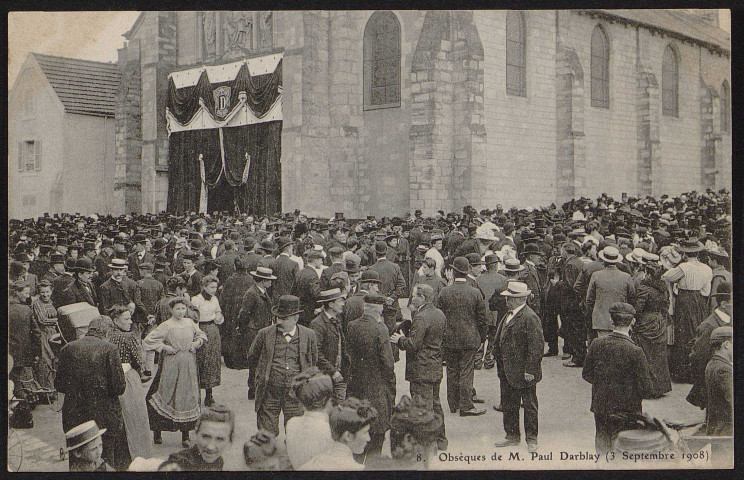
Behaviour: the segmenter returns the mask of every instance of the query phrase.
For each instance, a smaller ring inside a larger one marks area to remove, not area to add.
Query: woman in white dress
[[[354,455],[361,455],[370,439],[369,432],[369,426],[377,417],[377,410],[367,401],[351,397],[332,409],[329,416],[332,438],[334,440],[327,451],[315,457],[301,466],[298,470],[311,471],[333,470],[344,471],[363,470],[365,466],[354,459]]]
[[[176,297],[169,302],[173,316],[149,333],[143,342],[144,350],[160,352],[159,368],[147,395],[150,428],[154,433],[154,444],[162,443],[161,431],[181,431],[183,447],[189,447],[189,431],[194,429],[200,414],[200,396],[197,376],[196,351],[208,340],[206,335],[191,318],[186,317],[187,309],[187,300],[182,297]]]
[[[199,328],[207,335],[207,343],[197,352],[197,360],[199,383],[199,387],[206,390],[204,405],[209,407],[215,403],[213,396],[212,389],[221,384],[221,338],[218,326],[222,324],[224,320],[219,302],[215,295],[219,284],[217,277],[209,275],[202,278],[202,292],[191,300],[193,305],[199,312]]]
[[[141,380],[144,369],[144,353],[139,339],[135,332],[131,332],[132,324],[131,313],[127,306],[121,305],[114,305],[108,312],[113,322],[115,328],[109,331],[108,341],[117,346],[122,363],[126,384],[125,393],[119,397],[131,458],[140,457],[149,458],[152,453],[152,442],[149,435],[150,428],[145,398],[147,391]]]

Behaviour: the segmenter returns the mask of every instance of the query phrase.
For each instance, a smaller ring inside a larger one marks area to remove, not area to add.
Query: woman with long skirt
[[[150,428],[145,397],[147,392],[141,381],[144,369],[144,354],[141,343],[137,334],[131,331],[132,324],[131,313],[127,306],[115,305],[108,312],[113,322],[115,328],[110,331],[108,341],[117,346],[122,363],[126,384],[125,393],[119,397],[128,443],[129,451],[132,459],[137,457],[148,458],[152,457],[152,442],[149,434]]]
[[[207,342],[197,353],[197,360],[199,383],[199,388],[207,390],[204,402],[205,406],[211,406],[215,403],[212,389],[221,384],[221,338],[218,326],[222,324],[224,320],[219,302],[215,295],[219,284],[217,277],[209,275],[202,278],[202,292],[192,298],[192,303],[199,312],[199,328],[207,335]]]
[[[41,387],[54,390],[54,382],[56,367],[56,356],[49,342],[50,338],[59,332],[57,324],[58,320],[57,310],[51,302],[52,286],[48,280],[44,280],[38,284],[39,296],[31,302],[31,307],[34,321],[38,327],[40,333],[41,353],[39,360],[33,367],[34,378]]]
[[[207,337],[193,320],[187,317],[187,300],[182,297],[177,297],[168,302],[173,316],[158,326],[144,339],[143,345],[146,351],[156,351],[160,353],[159,368],[146,397],[151,429],[154,433],[154,444],[162,444],[161,431],[182,431],[182,446],[189,447],[189,431],[194,429],[200,414],[200,394],[197,376],[196,351],[207,341]]]
[[[667,335],[668,311],[668,298],[666,284],[660,279],[662,272],[660,268],[649,265],[646,274],[637,289],[636,314],[636,322],[632,329],[632,338],[636,344],[640,346],[644,352],[649,366],[653,390],[653,397],[658,398],[672,390],[668,362]]]

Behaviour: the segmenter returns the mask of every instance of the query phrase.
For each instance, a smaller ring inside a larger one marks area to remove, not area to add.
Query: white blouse
[[[216,296],[212,296],[210,300],[205,299],[201,293],[192,299],[191,301],[193,305],[199,312],[199,323],[209,322],[213,322],[218,325],[222,324],[224,320],[219,302]]]

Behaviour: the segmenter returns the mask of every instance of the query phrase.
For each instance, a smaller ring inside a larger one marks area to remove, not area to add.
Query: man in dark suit
[[[270,268],[258,265],[256,271],[250,272],[255,282],[243,295],[237,320],[228,336],[232,338],[232,344],[238,353],[251,346],[260,330],[273,324],[271,311],[273,304],[268,291],[276,278]],[[248,378],[248,400],[255,399],[255,372],[251,368]],[[236,355],[236,368],[244,368],[243,362],[240,362],[240,355]]]
[[[219,268],[218,279],[220,280],[220,284],[224,284],[235,271],[235,261],[239,256],[235,250],[235,242],[232,240],[227,240],[224,244],[224,252],[217,257],[215,261]]]
[[[320,295],[320,280],[322,261],[322,252],[314,249],[310,249],[306,252],[306,266],[298,273],[295,285],[295,290],[296,296],[300,298],[302,310],[300,317],[299,323],[304,326],[308,326],[314,317],[314,312],[317,307],[317,300]]]
[[[536,392],[536,385],[542,378],[541,363],[543,356],[544,342],[540,318],[525,302],[531,292],[525,282],[508,282],[507,289],[500,294],[506,298],[508,312],[499,325],[495,335],[495,353],[501,392],[501,406],[503,413],[503,421],[506,437],[504,441],[496,443],[497,448],[518,445],[521,440],[519,421],[520,403],[524,409],[524,425],[528,451],[535,452],[537,447],[538,423],[538,402]]]
[[[96,275],[93,281],[96,288],[99,288],[101,284],[105,282],[109,277],[110,270],[109,270],[108,265],[114,254],[113,241],[109,238],[103,238],[102,241],[100,253],[95,257],[94,262],[96,269]]]
[[[567,242],[560,248],[563,259],[559,286],[562,293],[562,300],[560,308],[561,325],[560,330],[564,340],[563,354],[571,354],[571,360],[564,363],[564,366],[573,367],[583,367],[586,351],[586,343],[587,337],[585,319],[586,315],[582,306],[585,296],[581,298],[573,287],[582,271],[584,264],[578,255],[578,247],[572,242]]]
[[[55,381],[56,390],[66,395],[62,411],[62,430],[66,431],[89,420],[95,420],[98,425],[107,430],[103,437],[103,449],[102,458],[109,464],[118,470],[125,470],[131,461],[119,398],[125,391],[126,383],[117,347],[105,340],[109,326],[104,318],[98,318],[91,321],[86,337],[70,342],[61,349]]]
[[[140,279],[137,283],[140,290],[140,296],[143,304],[146,309],[148,318],[148,324],[145,328],[142,334],[142,339],[154,328],[157,303],[165,296],[165,289],[164,285],[155,279],[153,275],[154,264],[149,263],[140,263]]]
[[[325,290],[329,289],[330,281],[334,274],[344,271],[344,262],[343,255],[344,251],[341,246],[335,245],[328,250],[331,262],[331,265],[323,270],[320,277],[320,286],[321,290]]]
[[[82,302],[86,302],[93,306],[98,306],[97,295],[90,280],[95,268],[92,261],[88,258],[83,258],[76,261],[75,272],[75,279],[73,283],[63,291],[60,297],[60,306],[68,305]]]
[[[379,294],[379,289],[380,285],[379,274],[375,271],[367,269],[361,275],[357,289],[352,296],[348,298],[344,309],[343,318],[343,325],[344,331],[347,331],[348,323],[361,317],[363,313],[364,297],[369,294]]]
[[[473,403],[473,382],[475,357],[479,347],[486,336],[486,330],[490,319],[485,300],[479,290],[468,285],[466,279],[470,269],[468,261],[465,257],[457,257],[453,262],[454,283],[444,288],[440,293],[437,307],[445,314],[446,322],[443,344],[444,348],[444,359],[447,365],[447,400],[452,413],[459,411],[461,416],[473,416],[485,414],[485,409],[476,409]]]
[[[219,299],[224,318],[224,322],[221,326],[222,351],[226,367],[240,369],[245,368],[245,347],[241,346],[236,331],[242,300],[248,289],[256,283],[249,271],[246,271],[244,262],[242,258],[237,258],[235,262],[236,272],[228,278],[223,288]],[[270,303],[268,307],[270,323]]]
[[[134,252],[129,255],[127,259],[132,278],[135,282],[141,280],[141,275],[139,269],[139,265],[145,263],[149,263],[153,264],[155,259],[154,256],[146,251],[147,237],[142,234],[136,234],[132,239]]]
[[[413,289],[410,306],[413,316],[410,332],[406,335],[398,331],[391,336],[391,342],[397,344],[401,350],[407,350],[405,378],[410,382],[410,394],[412,398],[419,396],[423,399],[429,409],[444,417],[440,399],[440,386],[443,375],[442,358],[441,350],[446,320],[445,314],[433,305],[435,293],[432,287],[426,284],[418,284]],[[446,450],[448,442],[446,438],[444,420],[436,441],[439,450]]]
[[[706,411],[706,418],[707,434],[711,436],[733,436],[734,408],[733,383],[733,330],[731,326],[717,327],[711,334],[711,347],[713,354],[706,367],[705,376],[708,401]]]
[[[318,365],[321,371],[332,378],[334,390],[333,397],[334,407],[346,399],[348,370],[350,360],[348,354],[345,335],[342,322],[342,315],[346,301],[344,293],[339,287],[322,291],[318,301],[322,306],[322,310],[311,323],[310,327],[316,332],[318,347]]]
[[[53,290],[52,301],[55,307],[58,308],[62,305],[62,294],[75,280],[74,271],[77,261],[76,259],[70,257],[65,260],[64,265],[64,271],[52,281]]]
[[[273,274],[278,278],[273,284],[272,295],[272,301],[277,302],[279,297],[288,294],[292,294],[294,289],[296,278],[300,270],[298,263],[291,259],[293,253],[294,243],[287,237],[281,237],[276,241],[277,249],[280,253],[274,262]]]
[[[132,313],[133,324],[131,329],[139,335],[144,331],[144,327],[149,321],[147,310],[142,301],[141,296],[141,292],[136,282],[126,276],[127,265],[125,260],[114,258],[109,266],[111,270],[111,277],[105,282],[101,286],[99,290],[99,311],[106,314],[113,305],[127,305]]]
[[[390,427],[390,419],[395,399],[396,383],[390,336],[389,332],[383,323],[382,310],[385,303],[385,296],[371,294],[364,297],[364,314],[359,318],[349,323],[347,339],[348,351],[351,361],[347,395],[359,399],[368,400],[378,412],[378,417],[371,425],[369,430],[370,440],[363,453],[357,460],[365,459],[369,456],[375,456],[381,453],[385,433]]]
[[[378,259],[375,264],[369,268],[378,273],[381,281],[380,288],[380,294],[387,297],[385,308],[383,312],[384,321],[389,331],[389,335],[393,334],[396,324],[403,318],[398,300],[406,295],[406,284],[400,266],[386,258],[388,250],[387,244],[382,241],[378,241],[375,245],[375,251]],[[393,358],[397,361],[399,357],[397,345],[393,349]]]
[[[628,333],[635,320],[635,311],[631,304],[617,302],[608,307],[613,324],[613,331],[608,335],[597,339],[590,344],[582,373],[583,379],[592,384],[592,398],[591,409],[595,418],[595,446],[598,454],[603,455],[612,449],[612,443],[616,435],[623,430],[633,428],[633,422],[628,420],[623,414],[642,414],[642,400],[652,398],[653,391],[648,364],[643,350],[632,341]]]
[[[301,310],[299,297],[286,295],[279,298],[278,304],[272,308],[272,313],[277,319],[277,324],[266,327],[259,331],[248,353],[249,368],[256,371],[256,394],[255,409],[257,413],[257,428],[279,435],[279,414],[283,412],[285,425],[291,417],[303,415],[303,408],[299,400],[290,395],[292,379],[301,372],[317,364],[318,356],[316,333],[311,329],[297,324]]]
[[[180,257],[183,268],[181,275],[184,279],[187,285],[187,291],[192,298],[201,292],[201,282],[203,275],[196,267],[200,257],[197,253],[189,252],[184,254]]]

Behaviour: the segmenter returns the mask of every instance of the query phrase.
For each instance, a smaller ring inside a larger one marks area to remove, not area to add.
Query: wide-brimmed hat
[[[266,280],[275,280],[278,278],[273,275],[273,271],[271,268],[258,265],[255,271],[251,271],[250,274],[254,277]]]
[[[694,253],[699,252],[705,249],[704,245],[699,241],[697,237],[689,237],[681,242],[678,250],[683,253]]]
[[[511,281],[507,283],[507,288],[499,294],[502,296],[509,297],[526,297],[532,293],[525,282]]]
[[[292,240],[288,237],[281,237],[276,240],[276,244],[277,250],[282,250],[288,245],[293,244]]]
[[[525,265],[522,265],[518,259],[511,258],[507,258],[504,262],[504,271],[509,272],[519,272],[525,269]]]
[[[725,249],[717,245],[711,245],[710,248],[706,247],[706,252],[710,255],[720,258],[729,258],[729,256]]]
[[[108,263],[108,268],[113,269],[125,269],[129,266],[128,265],[127,261],[124,259],[116,258],[112,258],[109,264]]]
[[[279,299],[277,305],[271,308],[271,313],[275,316],[281,318],[285,318],[302,312],[303,311],[300,307],[300,301],[299,297],[292,295],[282,295]]]
[[[613,246],[607,246],[599,252],[598,257],[603,261],[609,263],[618,263],[622,262],[622,256],[617,248]]]
[[[65,433],[66,443],[66,447],[62,449],[65,453],[76,449],[92,441],[106,433],[107,429],[106,428],[100,429],[94,420],[90,420],[69,430],[69,431]]]
[[[97,271],[95,267],[92,260],[86,257],[78,259],[75,265],[74,271],[79,272],[92,272]]]
[[[467,259],[471,267],[474,266],[483,265],[485,264],[482,259],[480,255],[477,253],[469,253],[471,254],[467,254],[465,258]]]
[[[320,297],[315,301],[318,303],[325,303],[330,302],[339,298],[343,297],[343,293],[340,288],[332,288],[334,289],[325,290],[320,292]]]

